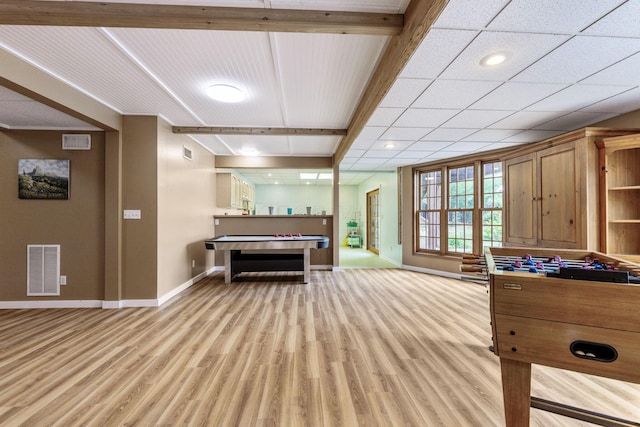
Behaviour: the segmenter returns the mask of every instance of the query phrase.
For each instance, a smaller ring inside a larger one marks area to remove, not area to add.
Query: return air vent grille
[[[27,245],[27,295],[30,296],[60,295],[60,245]]]
[[[183,146],[183,155],[185,159],[192,160],[193,158],[193,154],[191,149],[185,146]]]
[[[91,134],[62,134],[62,150],[91,150]]]

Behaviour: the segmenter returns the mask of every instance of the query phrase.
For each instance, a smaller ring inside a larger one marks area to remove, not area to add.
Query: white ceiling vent
[[[60,245],[27,245],[27,295],[30,296],[60,295]]]
[[[183,146],[183,155],[185,159],[192,160],[193,158],[193,154],[191,149],[185,146]]]
[[[91,150],[91,134],[62,134],[62,150]]]

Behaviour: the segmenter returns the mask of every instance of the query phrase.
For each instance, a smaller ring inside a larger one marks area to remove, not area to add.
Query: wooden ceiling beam
[[[347,134],[342,140],[335,153],[335,162],[340,163],[355,139],[360,133],[379,104],[392,86],[400,73],[448,2],[448,0],[411,0],[405,14],[405,22],[403,31],[398,35],[392,38],[378,66],[374,72],[350,123]]]
[[[403,14],[397,14],[274,9],[240,8],[201,6],[68,1],[0,0],[0,24],[15,25],[33,25],[142,28],[183,29],[246,31],[290,32],[389,35],[399,35],[403,27]]]
[[[173,133],[180,134],[207,134],[230,135],[282,135],[305,136],[342,136],[347,135],[347,129],[324,129],[302,128],[289,128],[267,127],[214,127],[192,126],[173,126]]]

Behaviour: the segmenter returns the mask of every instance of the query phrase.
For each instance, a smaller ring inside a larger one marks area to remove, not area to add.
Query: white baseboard
[[[103,301],[99,300],[35,300],[31,301],[27,300],[28,301],[0,301],[0,309],[31,309],[54,308],[101,308]]]
[[[92,308],[113,309],[137,307],[158,307],[164,304],[172,298],[207,276],[218,268],[213,267],[208,270],[196,276],[157,299],[138,299],[111,301],[93,300],[44,300],[22,301],[0,301],[0,309],[31,309],[62,308]]]

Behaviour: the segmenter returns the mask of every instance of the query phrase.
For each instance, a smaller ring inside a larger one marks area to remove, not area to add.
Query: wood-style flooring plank
[[[16,310],[0,310],[0,426],[250,426],[504,426],[499,361],[488,349],[491,339],[488,292],[482,285],[407,271],[388,269],[356,269],[337,272],[312,271],[311,284],[296,284],[289,274],[245,274],[237,284],[225,285],[223,273],[214,273],[159,308]],[[532,395],[636,421],[640,420],[640,385],[533,365]],[[533,409],[531,426],[587,426],[581,422]]]

